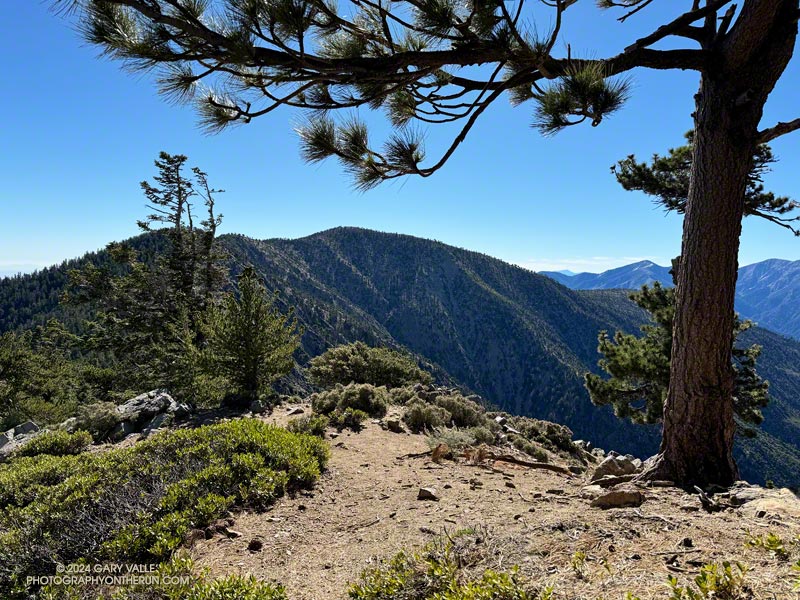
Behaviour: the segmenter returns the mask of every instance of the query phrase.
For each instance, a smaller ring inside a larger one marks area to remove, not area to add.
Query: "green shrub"
[[[15,456],[21,457],[25,456],[50,455],[59,456],[80,454],[93,442],[92,436],[88,432],[80,430],[71,434],[65,431],[55,430],[42,432],[15,452]]]
[[[449,423],[451,416],[447,410],[438,406],[417,399],[408,404],[403,415],[403,420],[412,432],[420,432],[426,430],[432,430],[443,427]]]
[[[311,360],[308,372],[309,379],[315,384],[323,388],[332,388],[338,384],[345,385],[352,383],[369,384],[391,388],[417,383],[429,383],[433,380],[431,375],[417,366],[411,357],[387,348],[372,348],[361,342],[357,342],[331,348],[321,355]]]
[[[415,399],[419,399],[419,397],[412,386],[403,386],[401,387],[396,387],[389,389],[389,395],[390,403],[392,404],[404,406]]]
[[[111,402],[101,402],[93,404],[82,406],[78,409],[76,417],[76,424],[78,428],[89,432],[96,441],[101,441],[107,437],[120,421],[120,416],[116,409],[116,405]]]
[[[80,561],[166,559],[181,544],[190,529],[204,527],[233,507],[265,508],[288,489],[308,487],[317,479],[328,458],[328,447],[317,437],[293,433],[254,419],[241,419],[204,427],[163,432],[128,448],[70,456],[21,457],[0,466],[0,560],[0,598],[26,597],[25,575],[53,573],[56,563]]]
[[[335,412],[343,412],[348,408],[364,412],[369,416],[379,418],[386,414],[389,396],[385,387],[376,387],[370,384],[350,384],[346,386],[338,385],[333,389],[311,395],[312,410],[318,414],[329,415]]]
[[[733,564],[725,560],[722,564],[708,564],[701,567],[700,574],[693,579],[694,587],[690,586],[683,587],[679,585],[676,577],[670,576],[668,582],[671,589],[671,600],[742,600],[753,596],[744,588],[744,581],[748,568],[740,563]]]
[[[748,538],[747,545],[753,547],[760,548],[768,552],[780,560],[789,560],[791,552],[787,545],[791,547],[791,542],[786,542],[778,535],[773,532],[768,532],[764,535],[755,536],[749,531],[747,532]]]
[[[340,431],[347,429],[357,432],[363,428],[363,423],[369,416],[366,412],[349,407],[343,410],[335,410],[330,416],[330,424]]]
[[[458,393],[457,395],[447,395],[437,396],[435,400],[436,405],[446,410],[450,415],[448,422],[457,427],[471,427],[483,425],[486,419],[485,412],[482,407],[473,401],[465,398]]]
[[[523,585],[515,568],[508,572],[498,572],[486,569],[480,577],[469,577],[462,571],[463,559],[450,543],[435,543],[429,545],[421,552],[413,554],[399,553],[384,566],[367,569],[362,573],[358,582],[352,584],[348,592],[351,599],[356,600],[536,600],[541,596]]]
[[[322,438],[325,438],[325,429],[329,426],[330,422],[327,416],[319,414],[317,415],[308,415],[290,420],[286,428],[293,433],[304,433]]]
[[[428,445],[433,448],[443,443],[452,449],[460,449],[477,446],[484,444],[491,445],[495,443],[495,436],[489,429],[480,426],[464,429],[440,427],[433,430],[428,437]]]
[[[529,442],[534,442],[556,453],[566,453],[572,455],[578,454],[578,449],[574,444],[572,438],[572,432],[568,427],[558,424],[527,417],[514,416],[508,418],[508,424],[514,429],[520,432],[521,436]],[[513,441],[517,446],[518,435]]]

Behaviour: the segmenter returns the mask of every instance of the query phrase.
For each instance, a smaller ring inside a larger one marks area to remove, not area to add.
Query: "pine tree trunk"
[[[676,315],[674,323],[670,385],[665,413],[661,451],[662,469],[665,475],[683,485],[715,483],[723,485],[732,483],[739,476],[732,455],[735,426],[733,414],[733,373],[731,365],[731,350],[734,313],[734,296],[738,265],[738,253],[745,192],[754,146],[752,134],[749,143],[737,136],[736,116],[728,107],[728,95],[717,83],[704,76],[697,103],[691,184],[685,217],[681,258],[677,274]]]
[[[729,485],[739,477],[732,453],[735,428],[733,413],[733,374],[731,363],[735,289],[738,266],[738,252],[746,186],[764,104],[791,57],[797,33],[797,0],[747,0],[732,34],[715,48],[715,61],[704,70],[696,100],[694,149],[690,188],[684,222],[681,258],[676,280],[676,314],[673,329],[670,383],[665,409],[661,449],[643,478],[669,479],[684,487],[713,484]]]

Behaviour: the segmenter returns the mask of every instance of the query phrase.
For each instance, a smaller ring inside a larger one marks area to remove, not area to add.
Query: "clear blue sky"
[[[137,234],[135,220],[146,214],[138,182],[153,175],[152,162],[160,150],[189,155],[190,161],[210,173],[212,184],[227,190],[220,200],[225,219],[223,230],[260,238],[301,236],[339,225],[359,226],[438,239],[536,269],[603,270],[646,257],[665,265],[680,249],[680,217],[665,215],[642,196],[622,191],[609,173],[610,164],[632,152],[643,158],[681,143],[683,133],[690,128],[697,77],[694,73],[635,71],[633,96],[627,107],[596,128],[578,126],[549,139],[530,128],[532,105],[513,108],[503,98],[487,112],[446,167],[431,178],[395,181],[363,194],[355,191],[335,161],[312,167],[301,162],[292,125],[299,115],[286,110],[209,138],[198,129],[192,108],[167,104],[159,97],[149,76],[124,73],[118,63],[97,59],[97,49],[83,43],[68,19],[49,12],[47,3],[36,0],[1,0],[0,5],[0,55],[7,57],[0,80],[0,104],[3,108],[0,205],[0,273],[28,270],[103,247],[107,242]],[[567,12],[564,43],[571,42],[573,55],[605,56],[620,50],[690,2],[661,1],[623,25],[616,22],[614,12],[600,13],[589,0],[584,0]],[[739,263],[747,264],[772,257],[800,260],[800,240],[773,225],[746,218]],[[766,183],[777,192],[800,197],[800,132],[772,144],[781,161]],[[796,57],[770,101],[763,125],[798,117],[799,61]],[[429,128],[428,154],[432,159],[448,140],[453,130]]]

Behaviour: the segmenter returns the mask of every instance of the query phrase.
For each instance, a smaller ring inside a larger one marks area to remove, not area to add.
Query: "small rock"
[[[269,405],[261,399],[255,399],[250,403],[248,408],[250,412],[255,415],[267,413],[269,409]]]
[[[254,552],[258,552],[262,550],[263,546],[263,541],[256,539],[252,539],[249,543],[247,547],[249,551]]]
[[[435,488],[428,487],[424,487],[419,489],[417,500],[425,500],[438,501],[439,497],[437,492]]]
[[[189,547],[193,547],[196,542],[206,538],[206,534],[204,530],[200,529],[190,529],[185,536],[185,542]]]
[[[288,410],[287,415],[290,416],[304,414],[305,410],[301,407],[297,406],[292,408]]]
[[[494,418],[496,423],[502,426],[506,424],[507,423],[507,419],[505,416],[499,415]]]
[[[297,507],[298,510],[300,511],[304,511],[307,509],[306,505],[302,504],[299,504]]]
[[[679,545],[686,548],[690,548],[694,547],[693,541],[691,537],[687,537],[682,539]]]
[[[396,419],[388,419],[386,422],[386,428],[390,431],[396,433],[404,433],[404,429],[400,420]]]
[[[505,481],[505,486],[509,488],[515,489],[516,487],[516,485],[511,481]]]
[[[521,432],[513,428],[508,425],[503,425],[503,430],[507,433],[515,434],[518,435],[522,435]]]
[[[590,453],[598,458],[605,458],[605,452],[603,449],[599,448],[594,448],[589,452],[592,452]]]
[[[0,433],[0,448],[1,448],[10,442],[11,440],[9,435],[5,433]]]
[[[452,485],[448,483],[449,484],[444,484],[443,488],[446,489],[451,489],[452,487]]]
[[[328,434],[331,439],[335,439],[339,437],[339,433],[335,432],[330,432],[332,433]]]
[[[604,493],[604,489],[599,485],[590,485],[582,488],[581,493],[581,498],[592,500]]]
[[[555,495],[564,495],[564,491],[565,490],[555,488],[546,490],[547,495],[548,494]]]
[[[568,469],[571,473],[580,475],[581,474],[586,470],[580,465],[569,465]]]
[[[594,499],[590,504],[590,506],[603,509],[631,507],[638,507],[646,500],[645,495],[639,490],[629,487],[624,487],[608,491]]]
[[[592,450],[593,446],[590,441],[580,440],[576,440],[572,443],[579,448],[588,452]]]
[[[225,529],[221,532],[223,533],[230,538],[238,538],[243,537],[243,534],[239,531],[228,528],[223,528]]]

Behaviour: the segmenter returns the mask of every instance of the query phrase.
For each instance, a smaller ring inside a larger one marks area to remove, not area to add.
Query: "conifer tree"
[[[612,406],[616,416],[642,425],[662,422],[670,375],[670,361],[672,346],[672,328],[675,306],[675,288],[666,288],[656,281],[652,287],[645,285],[641,290],[630,295],[631,299],[650,314],[653,322],[641,327],[642,335],[637,336],[617,331],[612,339],[606,331],[600,331],[598,351],[603,357],[598,364],[610,377],[605,378],[590,373],[585,376],[586,387],[594,404]],[[734,409],[739,433],[748,437],[755,437],[756,431],[752,426],[758,425],[764,420],[761,410],[769,401],[768,390],[769,384],[758,375],[755,365],[762,349],[757,344],[742,349],[735,344],[737,335],[753,325],[736,317],[732,353],[732,366],[735,374]]]
[[[293,355],[301,343],[297,323],[291,313],[284,315],[275,307],[274,302],[252,267],[246,267],[238,279],[238,293],[229,292],[218,306],[212,311],[210,327],[210,361],[233,385],[234,393],[231,403],[245,406],[267,393],[275,380],[291,371],[294,365]]]
[[[701,80],[694,113],[694,140],[676,299],[672,367],[660,453],[645,477],[672,480],[682,485],[731,483],[739,476],[732,454],[735,426],[733,406],[734,376],[730,360],[739,239],[749,176],[756,147],[800,128],[800,118],[765,127],[761,124],[765,103],[793,56],[797,35],[800,0],[675,0],[667,4],[675,15],[653,30],[636,33],[613,57],[589,58],[576,57],[561,28],[578,0],[545,0],[528,10],[523,0],[514,6],[495,0],[350,0],[341,8],[327,0],[53,0],[60,6],[77,7],[85,38],[130,67],[157,70],[162,91],[172,99],[196,101],[203,125],[212,131],[251,121],[284,106],[309,110],[309,122],[299,130],[303,155],[309,162],[336,157],[362,189],[404,175],[430,176],[444,165],[488,107],[504,95],[517,105],[531,101],[536,125],[547,135],[582,122],[596,125],[623,105],[630,87],[615,77],[639,68],[695,71]],[[331,114],[361,106],[387,110],[395,130],[380,148],[371,143],[366,126],[354,116],[336,120]],[[411,123],[462,123],[450,146],[433,162],[425,162],[424,142]],[[597,0],[598,7],[624,12],[618,19],[628,24],[654,4],[653,0]],[[540,11],[553,11],[545,26]]]
[[[87,347],[95,351],[110,353],[128,386],[166,387],[176,394],[196,392],[194,375],[202,371],[200,359],[205,341],[206,312],[225,282],[223,259],[216,242],[216,231],[222,219],[215,212],[215,194],[222,192],[211,187],[205,173],[195,167],[192,177],[184,172],[187,156],[162,153],[154,163],[158,171],[153,183],[144,181],[141,185],[152,213],[138,223],[141,229],[167,238],[164,252],[150,262],[141,261],[135,251],[127,245],[112,242],[107,248],[113,263],[113,267],[101,268],[93,265],[70,273],[70,286],[63,300],[72,303],[94,303],[99,310],[86,338]],[[196,223],[192,200],[200,196],[208,214],[200,224]]]

